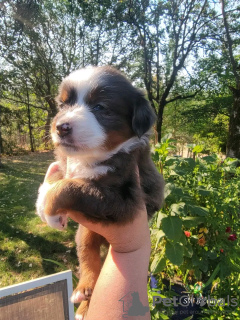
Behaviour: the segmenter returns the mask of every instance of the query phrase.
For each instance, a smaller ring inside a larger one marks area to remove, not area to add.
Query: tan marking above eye
[[[60,93],[60,99],[62,102],[66,102],[67,101],[69,97],[68,90],[65,88],[63,88]]]

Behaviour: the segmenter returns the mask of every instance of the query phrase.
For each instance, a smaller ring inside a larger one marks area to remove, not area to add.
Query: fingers
[[[87,219],[82,213],[75,211],[69,209],[68,215],[71,219],[89,229],[103,236],[111,245],[114,250],[118,252],[129,252],[138,250],[139,248],[147,243],[147,239],[150,238],[147,217],[145,210],[139,210],[136,214],[135,218],[127,223],[123,224],[115,224],[100,222],[92,222]]]

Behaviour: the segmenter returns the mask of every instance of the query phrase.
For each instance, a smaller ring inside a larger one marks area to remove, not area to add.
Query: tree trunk
[[[45,126],[45,135],[43,139],[44,145],[45,145],[45,149],[48,149],[49,142],[51,139],[50,129],[51,121],[51,117],[52,119],[51,114],[49,110],[47,117],[47,120]]]
[[[237,158],[240,159],[240,89],[238,89],[232,88],[234,99],[232,110],[230,114],[229,129],[227,144],[227,157]]]
[[[233,51],[233,41],[231,37],[231,34],[225,9],[225,1],[221,0],[223,21],[226,34],[226,41],[225,45],[229,55],[229,59],[232,69],[233,74],[235,79],[236,87],[230,87],[231,92],[232,91],[234,99],[233,106],[230,115],[229,128],[227,144],[227,153],[226,151],[227,156],[240,159],[240,79],[237,60],[235,59]]]
[[[52,118],[57,114],[57,105],[54,99],[49,95],[50,96],[45,99],[48,104],[50,108],[50,110],[48,110],[47,120],[45,126],[45,137],[43,138],[45,146],[45,149],[48,149],[49,143],[51,140],[51,136],[50,132],[51,122]]]
[[[29,93],[27,88],[27,109],[28,125],[29,132],[30,146],[31,152],[34,152],[33,137],[32,133],[31,118],[31,114],[29,102]]]
[[[2,142],[1,127],[1,110],[2,106],[0,104],[0,167],[2,167],[3,166],[1,160],[2,153],[3,151]]]
[[[159,107],[157,115],[157,123],[156,127],[157,131],[157,139],[160,144],[162,136],[162,132],[163,116],[164,106],[165,106],[164,104],[160,104]]]

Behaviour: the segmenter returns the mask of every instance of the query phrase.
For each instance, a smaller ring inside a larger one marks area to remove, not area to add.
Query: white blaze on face
[[[56,131],[52,131],[52,139],[55,144],[64,143],[70,147],[70,149],[72,145],[73,149],[68,151],[68,153],[77,153],[82,150],[86,151],[93,150],[95,153],[97,149],[101,148],[105,141],[107,137],[103,127],[99,123],[90,109],[86,104],[84,100],[87,93],[91,90],[92,86],[91,78],[95,72],[96,68],[90,67],[89,68],[78,70],[72,73],[67,77],[63,80],[63,85],[66,84],[70,88],[75,88],[77,95],[77,100],[75,104],[70,107],[66,106],[66,113],[63,108],[62,115],[58,119],[56,125],[60,125],[66,123],[68,123],[72,130],[70,134],[62,139],[58,135]],[[96,82],[96,75],[95,80]]]
[[[71,138],[72,143],[75,147],[79,147],[81,149],[93,149],[98,147],[102,145],[106,139],[106,135],[103,129],[93,114],[86,105],[82,102],[80,106],[75,106],[68,111],[59,118],[57,122],[57,125],[61,124],[68,123],[72,129],[71,135],[70,140]],[[57,143],[61,142],[61,138],[60,138],[55,131],[52,136],[53,142]],[[66,143],[68,143],[68,139],[66,139]]]
[[[87,68],[79,70],[77,70],[73,72],[63,80],[63,82],[69,84],[69,86],[74,88],[77,92],[78,98],[78,104],[80,105],[91,86],[92,85],[91,78],[94,74],[96,70],[96,68],[92,67],[87,67]],[[96,80],[96,75],[95,78]]]

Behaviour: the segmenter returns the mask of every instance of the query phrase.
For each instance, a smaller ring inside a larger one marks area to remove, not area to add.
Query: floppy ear
[[[142,93],[139,93],[137,98],[136,101],[134,108],[132,120],[132,126],[133,130],[139,138],[151,128],[154,123],[156,119],[156,115],[150,104],[144,97]]]

